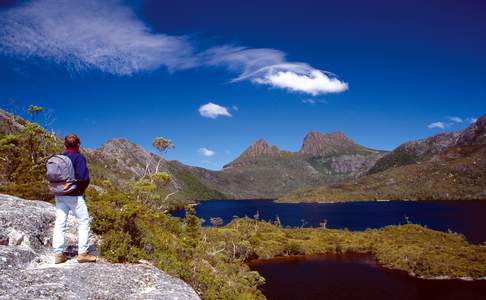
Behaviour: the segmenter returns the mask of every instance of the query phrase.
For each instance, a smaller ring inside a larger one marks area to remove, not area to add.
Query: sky
[[[54,116],[48,127],[60,135],[74,132],[81,136],[82,146],[95,148],[112,138],[126,138],[153,152],[152,138],[161,136],[171,139],[177,147],[166,154],[166,158],[211,169],[218,169],[235,158],[256,140],[262,138],[284,150],[297,151],[308,131],[332,132],[341,131],[358,143],[371,148],[389,150],[407,141],[426,137],[443,132],[461,130],[486,112],[486,7],[485,1],[346,0],[342,1],[211,1],[133,1],[58,0],[20,1],[0,0],[0,107],[24,115],[25,108],[31,104],[42,106]],[[46,123],[43,117],[37,122]]]

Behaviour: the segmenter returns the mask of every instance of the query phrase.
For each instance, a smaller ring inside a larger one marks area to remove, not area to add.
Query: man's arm
[[[89,170],[87,166],[87,162],[85,157],[81,154],[76,161],[76,165],[74,166],[75,170],[75,175],[77,182],[77,190],[83,193],[88,186],[90,181],[90,177]]]
[[[75,172],[75,176],[78,181],[89,181],[90,177],[89,170],[87,166],[87,162],[85,157],[81,154],[78,159],[77,159],[75,167],[74,165]]]

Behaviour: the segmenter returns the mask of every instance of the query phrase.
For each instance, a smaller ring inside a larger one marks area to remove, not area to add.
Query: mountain
[[[340,132],[326,134],[315,132],[309,132],[304,139],[301,149],[297,152],[283,151],[261,139],[248,147],[238,158],[224,166],[222,171],[212,171],[193,167],[188,170],[207,185],[234,199],[252,199],[275,198],[300,187],[315,186],[324,183],[338,182],[346,178],[355,177],[366,172],[385,152],[369,149],[357,144]]]
[[[128,188],[129,184],[152,173],[156,170],[168,172],[172,175],[172,179],[164,189],[165,192],[162,199],[169,195],[172,205],[180,206],[185,203],[208,199],[221,199],[227,196],[201,183],[199,179],[185,169],[189,168],[179,163],[162,159],[157,155],[148,151],[124,138],[110,139],[97,149],[82,148],[81,152],[86,155],[92,179],[92,185],[96,188],[105,179],[109,180],[118,187],[124,189]],[[8,142],[9,138],[1,140],[9,134],[16,134],[24,131],[25,127],[30,122],[20,117],[0,109],[0,146],[4,147],[2,142]],[[0,165],[0,183],[6,186],[10,181],[5,174],[10,174],[12,165],[8,163]],[[56,143],[59,152],[62,147],[62,138],[53,136]],[[45,187],[43,173],[41,169],[39,185]],[[24,182],[18,182],[19,188],[23,187]],[[162,203],[156,203],[157,207]]]
[[[21,130],[22,130],[27,122],[27,121],[17,116],[16,115],[0,109],[0,135],[4,135]]]
[[[283,152],[279,150],[276,146],[268,144],[265,140],[259,139],[253,144],[249,147],[236,159],[223,167],[223,168],[232,167],[244,166],[247,164],[251,163],[252,160],[258,157],[264,156],[277,157],[282,156]]]
[[[443,133],[425,139],[404,143],[382,157],[376,163],[367,173],[370,174],[380,172],[390,168],[427,161],[439,154],[446,152],[451,147],[458,147],[471,145],[486,144],[486,118],[482,117],[461,132]]]
[[[384,199],[438,200],[443,199],[486,199],[486,114],[461,132],[440,134],[426,139],[404,143],[389,153],[383,155],[369,171],[367,175],[353,180],[344,181],[337,184],[326,184],[318,187],[298,189],[284,196],[279,200],[288,202],[315,201],[321,202]]]
[[[422,162],[430,159],[435,155],[442,153],[452,146],[456,144],[460,134],[455,132],[453,133],[443,133],[424,139],[405,143],[399,146],[379,159],[372,168],[368,171],[368,174],[378,173],[387,169]]]
[[[313,131],[308,133],[305,137],[301,148],[298,153],[302,155],[317,157],[325,157],[333,155],[350,154],[362,152],[366,152],[367,149],[359,145],[355,144],[353,140],[352,140],[346,136],[341,132],[334,132],[325,134]]]
[[[324,183],[334,183],[347,178],[354,178],[367,172],[385,152],[369,149],[357,144],[340,132],[329,133],[309,132],[305,137],[301,148],[298,152],[283,151],[261,139],[248,147],[238,158],[224,166],[223,170],[215,171],[185,165],[177,161],[167,161],[124,138],[111,139],[97,149],[82,148],[82,151],[87,157],[94,185],[108,179],[120,188],[126,188],[128,184],[158,170],[172,174],[172,180],[164,190],[173,199],[183,202],[210,199],[258,199],[278,197],[298,188],[320,185]],[[9,113],[0,110],[0,127],[2,134],[21,131],[28,121]],[[59,137],[58,144],[63,144]]]
[[[167,194],[175,193],[170,197],[178,199],[182,202],[201,200],[226,198],[226,196],[220,192],[207,186],[203,183],[195,176],[187,171],[188,167],[176,161],[168,161],[153,153],[147,151],[140,146],[129,141],[126,139],[120,138],[110,140],[105,143],[98,149],[83,149],[83,153],[87,156],[88,163],[93,177],[99,180],[108,179],[118,185],[124,185],[128,182],[140,179],[146,174],[150,174],[157,170],[161,172],[169,172],[172,176],[172,181],[166,186]]]

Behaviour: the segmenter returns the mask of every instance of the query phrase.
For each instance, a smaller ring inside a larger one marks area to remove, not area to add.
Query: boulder
[[[135,264],[113,264],[100,259],[98,263],[88,264],[80,264],[73,258],[62,264],[54,265],[50,247],[52,240],[52,229],[55,218],[55,206],[46,202],[26,200],[11,196],[0,194],[0,299],[155,299],[199,299],[197,293],[188,285],[181,280],[173,277],[147,263]],[[67,257],[74,257],[76,253],[76,223],[74,217],[70,216],[66,234]],[[100,239],[94,234],[90,239],[92,252],[96,252],[96,247]]]

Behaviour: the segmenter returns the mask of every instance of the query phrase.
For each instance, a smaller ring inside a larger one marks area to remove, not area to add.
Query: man
[[[76,186],[75,190],[65,195],[55,197],[56,203],[56,218],[53,235],[54,260],[55,264],[64,263],[67,259],[63,253],[64,249],[64,234],[69,211],[72,211],[76,218],[78,225],[78,255],[77,260],[79,263],[90,262],[95,262],[98,257],[88,254],[88,245],[90,226],[90,220],[86,204],[83,196],[85,191],[89,184],[89,172],[84,155],[80,153],[79,149],[80,145],[80,138],[74,134],[70,134],[65,137],[65,150],[63,155],[67,156],[71,161],[75,172]]]

